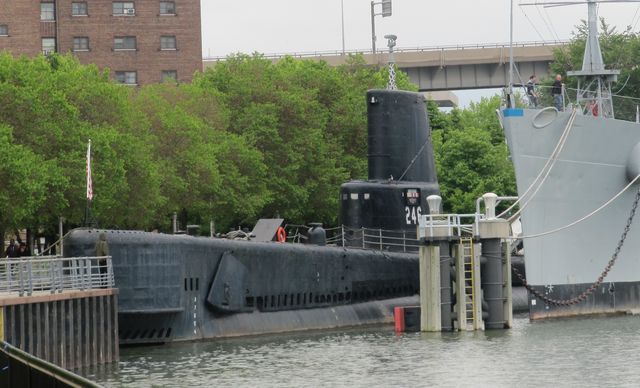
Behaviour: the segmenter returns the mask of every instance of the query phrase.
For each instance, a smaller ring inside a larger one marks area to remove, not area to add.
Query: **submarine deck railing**
[[[410,252],[417,252],[419,249],[419,242],[416,238],[416,231],[404,230],[389,230],[374,228],[351,228],[343,225],[338,227],[326,229],[327,237],[326,243],[330,245],[334,245],[346,247],[382,250],[392,248],[397,251]]]
[[[82,290],[102,288],[113,288],[115,284],[111,256],[73,257],[47,256],[32,256],[30,257],[8,258],[0,261],[0,293],[16,293],[20,296],[30,296],[35,291],[48,291],[52,293],[60,293],[65,290]]]
[[[353,247],[357,248],[382,250],[391,249],[404,252],[418,252],[421,245],[417,231],[417,225],[415,230],[391,230],[371,228],[352,228],[344,226],[326,229],[328,237],[326,243],[332,245]],[[440,215],[425,215],[425,220],[428,233],[434,234],[436,230],[446,229],[448,235],[461,237],[474,235],[482,215],[476,214],[444,214]]]

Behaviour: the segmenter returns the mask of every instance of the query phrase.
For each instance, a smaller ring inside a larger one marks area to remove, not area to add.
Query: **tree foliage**
[[[475,200],[486,192],[493,192],[499,195],[514,195],[516,191],[513,167],[508,158],[508,151],[503,134],[495,111],[500,108],[501,101],[499,95],[492,98],[483,98],[479,103],[472,103],[466,110],[454,109],[449,113],[440,112],[432,102],[429,106],[429,113],[433,131],[432,135],[439,181],[443,199],[443,206],[446,211],[454,213],[475,213]]]
[[[0,198],[6,205],[0,213],[0,224],[5,231],[21,227],[41,228],[55,225],[58,217],[63,215],[72,226],[82,224],[85,206],[85,160],[87,141],[92,140],[92,164],[94,188],[93,213],[101,227],[169,230],[171,213],[186,214],[187,222],[207,224],[213,218],[220,229],[253,224],[257,218],[279,215],[295,223],[318,221],[333,225],[337,221],[339,184],[352,179],[367,178],[366,90],[386,87],[387,70],[366,66],[361,56],[350,57],[346,65],[334,68],[323,62],[286,58],[275,63],[259,55],[236,55],[197,75],[191,84],[169,83],[132,88],[110,82],[108,71],[81,65],[71,55],[16,59],[4,53],[0,57],[0,144],[4,152],[0,156]],[[497,98],[445,114],[429,104],[441,186],[449,210],[470,211],[477,196],[488,190],[509,194],[512,189],[503,138],[494,114]],[[404,73],[398,72],[397,81],[400,89],[416,90]]]

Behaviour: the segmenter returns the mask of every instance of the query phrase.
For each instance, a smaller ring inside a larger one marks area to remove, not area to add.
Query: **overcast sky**
[[[342,50],[341,19],[341,0],[202,0],[203,56],[223,56],[238,52],[285,53]],[[378,37],[378,47],[385,47],[383,36],[387,34],[397,34],[399,47],[433,46],[440,45],[509,42],[509,0],[393,0],[393,16],[384,18],[376,16],[376,30]],[[514,0],[514,41],[548,41],[569,38],[576,24],[588,14],[586,5],[547,8],[539,6],[523,7],[518,4],[536,0]],[[366,49],[371,47],[370,0],[344,0],[345,45],[347,50]],[[610,23],[622,29],[633,23],[638,31],[638,24],[640,3],[625,4],[605,4],[600,6],[599,13]]]
[[[203,57],[223,57],[233,53],[288,53],[342,50],[341,15],[341,0],[202,0]],[[388,33],[398,35],[398,48],[466,44],[509,42],[509,0],[393,0],[393,16],[384,18],[376,15],[377,47],[384,49],[387,44],[382,37]],[[587,5],[582,5],[548,8],[540,6],[519,6],[536,0],[514,0],[514,41],[550,41],[570,38],[575,25],[587,17]],[[371,49],[371,31],[370,0],[344,0],[345,50]],[[599,16],[604,17],[608,23],[622,30],[632,24],[637,32],[640,27],[640,3],[619,4],[603,4],[599,8]],[[458,93],[461,105],[466,106],[470,100],[475,100],[488,92],[476,91],[465,93]],[[380,4],[375,9],[380,12]]]

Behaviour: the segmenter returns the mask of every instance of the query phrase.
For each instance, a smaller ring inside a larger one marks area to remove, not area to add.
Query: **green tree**
[[[455,213],[474,213],[476,199],[487,192],[494,192],[500,195],[514,195],[516,191],[513,167],[508,158],[508,150],[496,114],[501,102],[499,95],[492,98],[484,98],[478,103],[473,103],[465,110],[454,109],[448,114],[435,111],[432,106],[429,110],[432,127],[432,133],[439,183],[442,194],[444,210]]]
[[[349,64],[338,68],[329,67],[325,62],[303,61],[285,58],[275,64],[259,55],[237,55],[208,70],[193,82],[197,87],[218,90],[229,112],[229,131],[242,137],[251,145],[260,151],[268,168],[264,180],[271,194],[259,216],[269,217],[278,214],[294,222],[307,222],[311,219],[334,224],[338,211],[338,192],[340,184],[352,178],[366,178],[366,109],[365,92],[370,87],[383,87],[381,72],[362,66],[361,58],[351,58]],[[407,83],[406,76],[400,76],[400,83]]]
[[[5,231],[17,229],[32,222],[38,211],[45,202],[48,167],[39,156],[26,147],[15,143],[11,128],[6,125],[0,124],[0,167],[0,201],[3,205],[0,211],[0,232],[3,236]]]
[[[23,226],[55,225],[59,216],[64,215],[72,225],[79,225],[84,218],[85,196],[85,160],[87,139],[94,138],[94,160],[95,211],[103,221],[104,226],[140,227],[148,224],[150,214],[139,210],[156,207],[159,198],[157,194],[158,180],[154,184],[155,166],[139,162],[149,159],[144,155],[146,140],[143,132],[137,130],[135,114],[128,103],[131,91],[109,81],[107,75],[93,66],[81,66],[73,56],[58,56],[15,59],[3,53],[0,57],[0,119],[12,128],[14,142],[37,155],[48,174],[44,180],[47,195]]]

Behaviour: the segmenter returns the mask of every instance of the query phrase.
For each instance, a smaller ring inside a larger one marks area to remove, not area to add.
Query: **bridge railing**
[[[429,46],[403,47],[394,49],[394,53],[431,52],[454,50],[485,49],[500,48],[509,49],[509,43],[479,43],[477,44],[459,44],[451,45]],[[372,49],[357,49],[355,50],[337,50],[281,53],[266,53],[261,55],[267,59],[279,59],[288,56],[296,58],[307,58],[331,56],[345,56],[359,54],[373,54]],[[536,41],[514,42],[513,47],[518,48],[527,47],[554,46],[567,45],[571,40],[558,40],[556,41]],[[203,57],[203,61],[217,62],[226,60],[228,56]],[[383,51],[377,54],[384,55]]]
[[[81,290],[101,288],[112,288],[115,284],[112,265],[111,256],[77,257],[69,258],[57,256],[44,257],[39,255],[32,257],[24,257],[3,259],[0,263],[0,293],[16,293],[20,296],[32,295],[34,291],[48,291],[52,294],[56,292],[60,293],[65,290]]]

